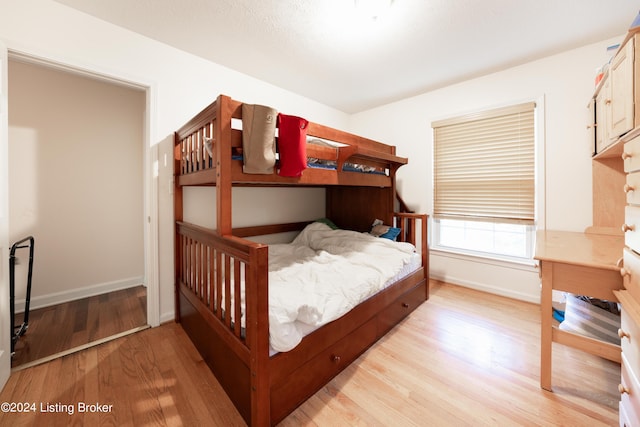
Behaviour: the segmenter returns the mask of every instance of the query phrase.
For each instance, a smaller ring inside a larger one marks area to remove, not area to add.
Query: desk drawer
[[[621,394],[621,401],[620,406],[624,408],[625,413],[631,426],[640,426],[640,386],[636,377],[630,370],[628,362],[623,354],[621,369],[621,383],[619,387],[619,390]]]
[[[640,207],[634,206],[625,206],[625,221],[623,228],[625,239],[625,244],[636,252],[640,253]]]
[[[626,179],[626,184],[623,189],[626,194],[626,203],[631,204],[640,205],[640,172],[635,172],[627,174]]]
[[[628,313],[623,304],[621,316],[621,326],[618,334],[621,336],[621,347],[626,359],[629,363],[629,366],[637,371],[640,370],[640,326],[635,323]],[[637,376],[640,372],[635,372]]]
[[[624,160],[624,171],[628,173],[640,170],[640,138],[637,137],[624,144],[623,154],[622,156]]]
[[[626,413],[626,411],[620,400],[619,405],[619,427],[633,427],[630,420]]]
[[[638,301],[640,301],[640,256],[626,247],[624,250],[624,267],[620,270],[624,280],[624,286],[632,297]]]

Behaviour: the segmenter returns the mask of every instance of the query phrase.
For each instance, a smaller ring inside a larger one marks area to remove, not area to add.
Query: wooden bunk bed
[[[306,169],[299,178],[281,177],[275,173],[268,175],[244,174],[238,154],[242,155],[242,131],[233,127],[234,119],[242,119],[242,103],[222,95],[175,133],[175,287],[176,317],[248,424],[256,426],[276,424],[323,386],[429,297],[428,279],[427,215],[394,212],[396,192],[395,173],[408,159],[395,156],[395,147],[313,123],[308,123],[307,136],[341,143],[338,147],[307,145],[307,156],[336,162],[335,169]],[[376,218],[401,229],[398,240],[413,243],[420,254],[420,267],[363,302],[341,317],[312,332],[290,351],[274,353],[269,344],[268,246],[246,239],[250,237],[302,230],[309,222],[279,224],[234,228],[232,224],[232,186],[318,186],[326,188],[326,216],[341,228],[367,232]],[[183,222],[183,187],[215,185],[217,229],[209,229]],[[349,162],[370,166],[378,173],[362,173],[342,170]],[[245,316],[243,324],[234,320]]]

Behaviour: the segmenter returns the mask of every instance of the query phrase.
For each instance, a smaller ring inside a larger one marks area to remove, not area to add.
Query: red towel
[[[280,167],[278,173],[280,176],[293,177],[297,177],[301,176],[303,170],[307,168],[306,141],[306,135],[308,123],[306,119],[290,115],[278,114],[278,124],[279,132],[278,137],[279,165]]]

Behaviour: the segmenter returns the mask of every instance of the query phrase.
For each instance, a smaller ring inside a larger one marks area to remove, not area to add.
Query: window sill
[[[430,253],[435,255],[462,260],[487,264],[510,268],[515,268],[533,272],[538,271],[538,264],[536,260],[532,259],[514,258],[475,252],[466,251],[434,246],[430,247]]]

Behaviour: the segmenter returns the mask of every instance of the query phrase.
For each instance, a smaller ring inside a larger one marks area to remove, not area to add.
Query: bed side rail
[[[232,236],[221,236],[212,230],[179,221],[176,225],[176,285],[205,318],[227,344],[249,365],[250,352],[258,346],[263,346],[262,351],[268,354],[268,246]]]
[[[214,167],[215,159],[215,153],[213,149],[213,142],[216,136],[216,106],[214,102],[180,130],[175,133],[174,142],[174,158],[176,162],[175,172],[179,175],[184,175],[212,168]]]
[[[401,229],[400,233],[398,237],[398,241],[408,242],[416,246],[422,255],[422,264],[427,270],[428,266],[428,242],[427,238],[428,224],[428,215],[424,214],[408,213],[402,213],[396,212],[394,215],[394,226]]]
[[[249,237],[262,236],[281,233],[294,232],[302,231],[312,221],[299,222],[278,224],[254,226],[235,228],[232,230],[234,236],[243,237]]]
[[[238,132],[232,133],[222,131],[231,129],[231,118],[241,118],[241,103],[233,100],[228,96],[220,95],[214,102],[201,111],[178,130],[174,136],[174,155],[176,175],[184,175],[214,169],[216,165],[216,155],[215,144],[223,142],[224,135],[229,136],[233,134],[236,138],[240,138]],[[235,144],[230,141],[224,141],[230,146]]]

